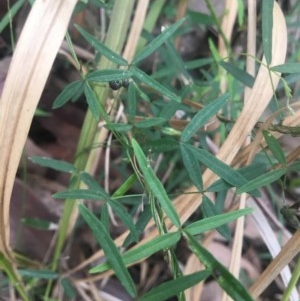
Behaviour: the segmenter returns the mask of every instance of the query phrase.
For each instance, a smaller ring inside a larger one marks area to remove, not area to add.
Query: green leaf
[[[149,128],[154,126],[158,126],[161,125],[166,122],[166,120],[165,118],[161,118],[157,117],[158,118],[153,117],[151,118],[149,118],[136,122],[134,126],[137,128]]]
[[[135,174],[131,174],[133,175],[129,176],[127,180],[113,193],[112,198],[113,199],[123,196],[136,182],[137,180],[137,176]]]
[[[244,177],[237,171],[232,168],[211,154],[209,152],[202,149],[197,148],[193,146],[186,144],[186,147],[190,149],[195,155],[198,159],[201,162],[214,172],[221,178],[225,180],[227,182],[235,187],[239,187],[243,185],[249,181]]]
[[[103,70],[99,70],[93,71],[87,74],[85,78],[86,78],[87,81],[92,82],[108,82],[114,80],[120,80],[129,78],[132,76],[132,72],[130,70],[116,69],[107,69]]]
[[[167,120],[171,118],[175,114],[177,110],[182,109],[186,109],[186,107],[181,104],[183,103],[172,101],[170,101],[166,103],[163,103],[163,106],[159,113],[159,117],[162,118],[167,119]],[[162,102],[158,103],[161,104],[161,103]]]
[[[130,122],[133,122],[134,118],[136,114],[137,105],[136,96],[136,86],[137,85],[129,83],[128,93],[127,106],[128,114],[128,118]]]
[[[255,162],[250,165],[245,167],[243,167],[237,170],[240,174],[248,180],[248,181],[253,179],[263,173],[267,172],[268,168],[267,164],[262,162]],[[223,179],[219,179],[206,189],[208,190],[206,191],[216,192],[225,191],[229,189],[229,188],[233,186],[231,185],[224,180]],[[255,191],[254,194],[259,194],[259,191]],[[253,194],[254,195],[252,191],[251,194]]]
[[[228,100],[228,93],[226,93],[210,103],[197,113],[185,128],[182,133],[182,134],[181,138],[182,142],[186,142],[198,131],[200,127],[205,125],[209,120],[211,118],[221,109]]]
[[[108,203],[124,224],[125,225],[127,226],[131,233],[133,237],[134,241],[138,242],[138,234],[135,226],[133,222],[132,218],[125,208],[121,203],[116,200],[110,199],[112,200],[108,200]]]
[[[141,235],[144,231],[145,228],[152,217],[152,213],[150,205],[145,205],[143,211],[135,225],[135,227],[137,230],[138,235]],[[126,238],[123,244],[123,247],[126,248],[134,242],[134,239],[131,233],[129,233],[129,234]]]
[[[100,112],[100,105],[97,96],[88,82],[85,82],[84,91],[87,103],[91,112],[93,116],[96,120],[99,120]]]
[[[182,157],[183,163],[186,169],[193,184],[197,187],[200,192],[203,191],[203,186],[202,175],[198,160],[197,159],[194,155],[194,154],[190,149],[185,146],[185,144],[180,144],[180,148]]]
[[[157,237],[146,243],[128,251],[122,255],[124,263],[127,265],[148,257],[162,250],[167,249],[176,244],[180,239],[181,235],[178,231],[173,233],[168,233]],[[109,263],[103,263],[91,269],[88,273],[98,273],[103,272],[111,268],[110,267]]]
[[[76,296],[77,294],[75,289],[72,284],[68,278],[61,278],[60,281],[61,286],[63,287],[64,293],[66,296],[68,300],[73,300]]]
[[[216,25],[216,23],[213,17],[213,16],[206,14],[191,10],[189,10],[187,11],[190,22],[198,24],[211,25]]]
[[[255,78],[245,71],[238,68],[231,63],[225,61],[221,61],[218,63],[236,79],[248,87],[252,88],[255,80]]]
[[[272,59],[272,39],[273,19],[273,12],[274,0],[270,0],[266,1],[262,1],[262,42],[264,53],[265,58],[268,65],[271,63]]]
[[[223,289],[233,300],[244,301],[254,301],[248,292],[238,280],[220,263],[213,257],[213,255],[200,245],[196,240],[188,231],[184,231],[184,235],[188,243],[191,250],[205,266],[207,269],[211,270],[215,279],[218,283]]]
[[[144,149],[149,149],[152,153],[169,152],[167,151],[177,150],[179,145],[178,141],[174,140],[176,139],[168,138],[162,138],[154,140],[144,143],[143,146]]]
[[[198,59],[186,62],[185,63],[186,69],[191,70],[200,68],[208,65],[213,63],[215,61],[211,58],[205,58],[203,59]]]
[[[204,280],[211,275],[211,271],[206,270],[198,272],[188,275],[179,277],[173,280],[168,281],[152,289],[144,295],[138,300],[142,301],[161,301],[166,300],[173,296],[175,296],[187,289],[195,285]]]
[[[167,28],[158,36],[154,39],[139,53],[137,55],[133,60],[132,62],[133,66],[151,54],[156,50],[174,34],[178,28],[182,25],[185,20],[186,19],[180,19],[180,20],[173,24]]]
[[[52,271],[48,270],[41,270],[23,269],[19,269],[18,272],[19,272],[21,276],[25,276],[33,278],[42,279],[46,279],[50,280],[52,279],[56,279],[60,276],[58,274]]]
[[[80,33],[86,41],[100,53],[111,61],[118,65],[124,66],[128,66],[128,62],[118,54],[116,53],[100,42],[92,35],[88,33],[88,32],[78,25],[75,24],[74,26]]]
[[[152,78],[141,70],[133,66],[131,66],[130,70],[131,70],[134,77],[135,77],[143,83],[148,86],[152,88],[164,96],[170,99],[178,102],[180,101],[180,97],[162,85],[157,81]]]
[[[52,159],[50,158],[38,156],[32,156],[34,157],[29,157],[29,158],[32,162],[42,166],[45,167],[53,169],[58,171],[70,173],[76,173],[77,171],[75,167],[71,164],[67,162],[59,160]]]
[[[104,193],[106,193],[104,189],[102,189],[100,185],[89,173],[85,172],[80,172],[79,175],[79,179],[80,177],[81,181],[87,185],[89,189],[94,190],[100,190]]]
[[[68,102],[69,100],[73,101],[79,97],[83,92],[84,85],[82,81],[74,81],[66,86],[63,90],[57,97],[54,102],[52,106],[53,109],[56,109],[62,106]]]
[[[239,194],[250,191],[269,184],[276,181],[277,180],[286,173],[286,169],[284,168],[279,168],[281,169],[274,170],[264,174],[248,182],[237,189],[237,194]]]
[[[97,241],[102,248],[105,254],[110,265],[115,272],[117,277],[118,277],[122,284],[131,296],[134,297],[137,295],[135,286],[133,281],[125,265],[121,256],[120,252],[104,226],[83,204],[79,204],[78,207],[80,213],[84,219],[91,229]]]
[[[113,131],[122,133],[127,132],[131,130],[132,130],[133,126],[134,125],[129,124],[119,123],[111,123],[108,125],[109,124],[103,125],[107,128]]]
[[[109,232],[110,226],[110,220],[108,204],[107,202],[105,203],[104,204],[101,209],[100,218],[101,221],[106,230]]]
[[[36,228],[34,229],[46,230],[50,230],[52,226],[54,226],[55,225],[51,222],[43,219],[35,218],[22,218],[21,223],[29,227]]]
[[[280,144],[276,138],[269,132],[267,131],[263,131],[263,135],[268,146],[273,155],[278,161],[280,163],[285,166],[286,164],[286,160],[284,152]]]
[[[201,206],[203,214],[207,218],[219,215],[216,209],[216,208],[209,198],[205,195],[203,195],[202,202],[202,206]],[[224,225],[217,227],[216,228],[216,229],[225,239],[230,240],[231,238],[231,233],[229,228],[225,223]]]
[[[147,161],[147,159],[142,150],[134,138],[132,140],[132,146],[134,150],[135,155],[140,168],[144,176],[146,184],[152,192],[159,202],[166,215],[167,215],[175,226],[180,227],[180,220],[177,213],[164,188],[162,184],[156,176]]]
[[[106,192],[99,190],[98,190],[77,189],[73,190],[69,190],[58,192],[53,195],[54,198],[61,199],[73,199],[75,200],[79,199],[98,200],[104,200],[109,201],[110,197]]]
[[[193,223],[184,228],[188,232],[192,235],[197,235],[206,232],[233,221],[237,219],[242,216],[252,213],[253,209],[249,208],[245,208],[247,209],[243,209],[223,214],[219,214],[211,217],[205,218],[199,221]]]
[[[283,73],[290,73],[288,74],[300,73],[300,63],[285,63],[287,64],[283,64],[271,67],[270,70],[273,71]]]

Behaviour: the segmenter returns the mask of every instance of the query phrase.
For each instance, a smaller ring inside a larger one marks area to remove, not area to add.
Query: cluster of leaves
[[[63,172],[71,173],[72,179],[86,183],[87,189],[74,189],[56,193],[54,197],[62,199],[82,199],[102,201],[101,215],[98,219],[84,204],[79,204],[80,214],[92,230],[97,241],[105,253],[107,262],[91,269],[90,273],[100,273],[112,268],[122,284],[131,296],[137,297],[136,288],[126,266],[131,264],[162,250],[168,252],[172,262],[176,261],[174,247],[182,237],[188,242],[189,248],[206,267],[205,271],[186,276],[182,275],[175,263],[173,269],[174,279],[155,288],[144,295],[138,300],[164,300],[174,295],[179,295],[186,289],[212,276],[227,293],[235,300],[252,300],[245,288],[206,250],[197,241],[194,236],[216,228],[225,238],[230,239],[230,232],[225,225],[241,216],[251,213],[250,208],[228,213],[221,213],[220,206],[216,206],[203,194],[208,191],[224,195],[234,186],[238,194],[246,192],[256,196],[260,194],[258,188],[272,183],[297,166],[288,166],[284,153],[277,140],[268,131],[264,132],[264,137],[273,157],[270,166],[269,158],[259,155],[249,167],[235,170],[218,159],[210,153],[205,141],[205,134],[200,131],[224,106],[234,99],[239,87],[235,91],[216,97],[216,84],[213,72],[220,66],[227,70],[243,86],[253,87],[254,78],[232,63],[220,61],[216,58],[183,62],[171,41],[171,37],[184,25],[186,20],[182,19],[167,28],[138,53],[130,64],[126,60],[103,44],[81,27],[75,26],[85,40],[102,55],[121,68],[101,70],[92,70],[86,74],[81,74],[81,80],[70,83],[55,100],[53,108],[58,108],[70,101],[75,102],[83,93],[90,111],[96,120],[104,119],[108,129],[112,131],[121,144],[133,171],[119,188],[110,196],[91,175],[78,169],[69,163],[41,157],[31,157],[32,162]],[[187,176],[203,196],[203,210],[205,218],[183,226],[170,198],[170,194],[179,181]],[[129,80],[128,90],[121,95],[126,105],[126,112],[129,123],[123,124],[112,123],[103,103],[100,103],[95,89],[107,82]],[[109,206],[131,232],[124,243],[124,248],[136,242],[152,217],[160,231],[160,236],[121,255],[109,232]],[[162,153],[168,158],[166,165],[173,159],[184,169],[179,176],[170,177],[169,186],[164,186],[152,168],[146,153],[150,150],[152,154]],[[145,191],[147,198],[144,212],[135,224],[123,201],[128,197],[127,192],[135,186],[138,181],[141,191]],[[170,59],[175,65],[162,68],[151,77],[139,68],[139,64],[155,51],[160,51],[163,58]],[[177,110],[181,110],[191,119],[186,127],[181,131],[177,131],[167,125],[168,121]],[[184,97],[193,94],[195,99],[205,96],[206,106],[197,113],[181,101]],[[204,191],[201,169],[202,165],[210,169],[221,178]],[[208,65],[213,73],[203,71],[204,81],[197,85],[188,73],[188,69],[194,69]],[[59,279],[55,272],[22,270],[23,275],[47,279]],[[189,87],[185,87],[175,90],[170,83],[180,75],[186,77],[190,83]],[[294,73],[298,72],[298,66],[286,64],[271,68],[271,71]],[[141,101],[150,108],[152,117],[143,116],[139,109]],[[171,233],[167,232],[164,222],[165,214],[177,229]],[[270,40],[264,39],[264,46],[268,63],[270,53]],[[269,36],[268,28],[273,26],[264,25],[265,37]],[[127,134],[130,130],[135,136],[129,142]],[[66,279],[60,279],[67,291]],[[195,141],[201,141],[201,147],[195,146]],[[273,169],[274,163],[279,163],[281,167]],[[138,121],[134,120],[137,115],[143,118]],[[266,13],[270,7],[266,6]]]

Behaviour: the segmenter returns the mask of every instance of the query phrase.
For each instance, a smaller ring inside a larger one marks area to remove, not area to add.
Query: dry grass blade
[[[0,250],[7,256],[12,257],[9,244],[9,208],[12,189],[16,172],[34,113],[56,55],[64,37],[70,18],[77,0],[63,0],[49,1],[37,0],[33,6],[18,42],[6,80],[0,104],[0,164],[1,168],[0,173]]]
[[[287,265],[293,260],[293,258],[299,254],[300,246],[300,230],[297,231],[282,249],[280,253],[276,256],[272,262],[264,271],[261,275],[256,281],[254,285],[249,290],[253,297],[256,298],[263,292],[265,288],[269,286],[269,285],[277,276],[283,269]]]
[[[281,247],[278,239],[276,235],[270,225],[267,219],[258,205],[249,197],[247,204],[250,208],[251,206],[254,210],[252,217],[254,222],[262,238],[270,253],[273,258],[280,253]],[[287,286],[290,280],[291,276],[290,268],[286,265],[290,262],[285,260],[291,260],[296,255],[294,246],[294,254],[292,250],[288,250],[289,254],[285,254],[283,258],[285,264],[285,268],[283,265],[281,270],[277,270],[275,271],[280,272],[284,285]],[[261,293],[265,287],[265,281],[256,281],[256,291]],[[274,274],[275,270],[269,270],[270,272],[266,275],[269,281],[271,281],[277,277],[278,273]],[[293,301],[298,301],[298,295],[295,289],[291,297]],[[296,246],[298,243],[298,250],[300,241],[296,242]],[[274,262],[272,266],[276,265]]]

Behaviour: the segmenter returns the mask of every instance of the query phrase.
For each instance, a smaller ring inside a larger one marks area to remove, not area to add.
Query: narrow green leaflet
[[[177,140],[170,138],[161,138],[159,139],[153,140],[149,142],[144,143],[143,146],[144,149],[149,149],[152,153],[169,152],[167,151],[177,150],[179,146],[179,144]]]
[[[185,128],[182,133],[181,140],[182,142],[186,142],[198,131],[200,127],[205,125],[209,120],[211,118],[221,109],[228,100],[228,93],[226,93],[210,103],[197,113]]]
[[[124,66],[128,66],[128,62],[118,54],[116,53],[100,42],[92,35],[88,33],[88,32],[78,25],[74,25],[75,27],[80,33],[86,41],[100,53],[111,61],[118,65]]]
[[[173,233],[168,233],[158,237],[135,248],[128,251],[122,255],[123,260],[126,265],[136,262],[144,258],[146,258],[162,250],[167,249],[176,244],[180,240],[181,235],[178,231]],[[98,273],[103,272],[109,269],[110,267],[109,263],[104,263],[91,269],[88,273]]]
[[[267,172],[268,168],[268,164],[261,162],[255,162],[248,166],[244,167],[241,168],[237,170],[240,174],[248,180],[254,179],[256,177],[262,174]],[[233,186],[231,185],[224,180],[223,179],[219,179],[206,189],[208,190],[206,191],[217,192],[224,191],[229,189],[229,188]],[[259,193],[259,191],[258,191],[254,193]],[[253,192],[250,193],[253,194]]]
[[[132,175],[128,177],[126,181],[113,193],[112,198],[113,199],[123,196],[136,182],[137,180],[137,176],[134,174],[132,174]]]
[[[101,221],[106,230],[109,232],[110,226],[110,218],[109,214],[108,203],[106,203],[108,202],[104,203],[101,209],[100,218]]]
[[[68,278],[61,278],[59,282],[63,288],[64,292],[65,295],[68,300],[73,300],[77,295],[77,293],[71,282]]]
[[[82,81],[74,81],[66,86],[63,90],[57,97],[54,102],[52,106],[53,109],[56,109],[62,106],[68,102],[70,101],[74,101],[76,99],[82,94],[84,89],[84,85]]]
[[[133,121],[136,114],[137,105],[136,92],[136,85],[130,83],[128,89],[127,109],[128,113],[128,118],[131,123]]]
[[[211,275],[211,271],[207,270],[203,270],[205,271],[198,272],[188,275],[179,277],[173,280],[164,283],[152,289],[140,298],[139,301],[163,301],[168,299],[173,296],[175,296],[187,289],[197,284],[202,281],[203,281]]]
[[[285,64],[279,65],[271,67],[270,70],[272,71],[291,74],[298,73],[300,73],[300,63],[287,63]]]
[[[185,109],[187,108],[182,105],[182,103],[173,101],[169,101],[168,103],[165,103],[163,107],[159,113],[159,117],[163,118],[168,120],[169,119],[174,115],[176,111],[183,108]]]
[[[158,36],[154,39],[133,59],[132,64],[134,65],[141,61],[142,60],[147,57],[160,47],[162,44],[170,38],[183,23],[186,19],[180,19],[180,20],[173,24],[167,28]]]
[[[273,12],[274,0],[269,0],[267,1],[262,1],[262,42],[264,53],[265,59],[266,57],[267,64],[270,64],[272,60],[272,40],[273,20]]]
[[[135,226],[130,215],[122,204],[116,200],[110,199],[112,200],[108,200],[108,203],[124,224],[125,225],[127,226],[131,233],[135,242],[139,241],[138,240],[138,234]]]
[[[240,173],[229,166],[220,160],[218,159],[207,151],[195,147],[190,145],[186,144],[186,147],[190,149],[195,155],[198,159],[201,162],[214,172],[221,178],[223,179],[230,184],[235,187],[239,187],[247,183],[249,181],[244,177]]]
[[[231,63],[225,61],[221,61],[218,63],[236,79],[248,87],[252,87],[254,83],[255,79],[255,78],[245,71],[238,68]]]
[[[110,123],[109,125],[105,125],[103,126],[110,130],[114,132],[117,132],[122,133],[131,131],[133,127],[134,126],[130,124],[120,123]]]
[[[136,290],[135,285],[125,265],[121,256],[120,252],[104,226],[83,204],[79,204],[78,207],[80,213],[84,219],[91,229],[97,241],[101,246],[105,254],[110,265],[115,272],[120,281],[127,291],[132,297],[136,297],[137,293]]]
[[[34,157],[29,157],[29,158],[32,162],[44,167],[47,167],[58,171],[70,173],[76,173],[77,171],[75,167],[71,164],[67,162],[46,157],[36,156],[32,156]]]
[[[205,194],[202,199],[202,204],[201,206],[204,217],[208,218],[210,217],[217,216],[218,214],[218,213],[215,206],[211,201]],[[216,228],[216,229],[225,239],[230,240],[231,238],[231,233],[229,228],[225,223],[224,225],[217,227]]]
[[[152,118],[146,119],[136,122],[134,126],[137,128],[149,128],[155,126],[159,126],[166,122],[166,120],[165,118],[161,118],[157,117],[158,118],[153,117]]]
[[[159,93],[166,97],[170,99],[178,102],[180,101],[180,97],[162,85],[157,81],[152,78],[141,70],[133,66],[129,69],[132,71],[133,76],[140,80],[142,82],[146,85],[152,88]]]
[[[48,270],[39,270],[23,269],[19,269],[18,272],[19,272],[21,276],[26,276],[39,279],[56,279],[60,276],[58,274],[52,271]]]
[[[215,259],[211,253],[210,253],[198,243],[194,237],[188,232],[184,231],[184,235],[188,243],[191,250],[205,266],[207,269],[211,270],[213,275],[215,279],[218,283],[223,289],[233,300],[244,301],[254,301],[242,284],[238,280],[220,263]]]
[[[58,192],[53,195],[54,198],[61,199],[75,199],[73,200],[79,199],[98,200],[104,200],[109,201],[110,197],[106,192],[99,190],[76,189],[74,190],[69,190]]]
[[[286,164],[286,160],[284,152],[280,144],[276,138],[269,132],[267,131],[263,131],[263,135],[268,146],[273,155],[276,159],[280,163],[285,166]]]
[[[279,179],[286,173],[286,169],[284,168],[279,168],[281,169],[274,170],[264,174],[252,180],[241,186],[237,189],[237,194],[239,194],[250,191],[269,184],[274,182]]]
[[[208,65],[214,62],[215,61],[211,58],[205,58],[203,59],[198,59],[186,62],[185,63],[185,68],[189,70],[200,68]]]
[[[22,221],[22,224],[32,228],[43,230],[50,230],[51,226],[55,225],[54,224],[46,220],[37,218],[22,218],[21,223]]]
[[[129,78],[132,76],[132,72],[130,70],[114,69],[107,69],[103,70],[99,70],[93,71],[87,74],[85,78],[86,78],[87,81],[92,82],[108,82],[114,80],[120,80]]]
[[[94,190],[100,190],[104,193],[106,193],[104,189],[102,189],[100,185],[89,173],[85,172],[80,172],[79,175],[79,179],[80,177],[81,181],[87,185],[89,189]]]
[[[99,120],[100,114],[100,105],[97,96],[93,90],[91,86],[88,82],[85,82],[84,88],[84,92],[86,99],[88,105],[91,112],[93,116],[96,120]]]
[[[192,235],[197,235],[206,232],[233,221],[237,219],[242,216],[252,213],[253,210],[250,208],[245,208],[247,209],[243,209],[236,211],[235,211],[228,213],[221,214],[206,218],[188,225],[185,229],[187,231]]]
[[[159,202],[166,215],[167,215],[175,226],[180,227],[180,220],[176,211],[165,190],[162,184],[156,176],[152,169],[147,161],[147,159],[142,150],[138,144],[135,139],[132,139],[132,145],[139,167],[143,174],[145,179],[146,184],[152,192]]]
[[[148,223],[152,217],[152,213],[150,205],[145,205],[144,208],[144,210],[139,217],[138,221],[136,222],[135,227],[137,229],[138,235],[141,235],[146,227]],[[126,238],[123,244],[123,247],[126,248],[131,245],[134,241],[134,239],[131,233],[129,233],[129,234]]]
[[[199,163],[193,152],[182,143],[183,144],[180,144],[181,155],[182,157],[183,163],[186,169],[193,184],[197,187],[200,192],[203,191],[203,186],[202,175]]]

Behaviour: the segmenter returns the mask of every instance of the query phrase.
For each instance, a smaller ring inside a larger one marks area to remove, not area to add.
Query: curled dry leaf
[[[1,168],[0,173],[0,251],[9,258],[13,259],[9,242],[10,231],[9,226],[9,211],[11,194],[15,176],[31,122],[36,108],[54,60],[65,34],[69,21],[77,0],[62,0],[50,1],[36,0],[26,22],[14,53],[4,87],[0,104],[0,164]]]

